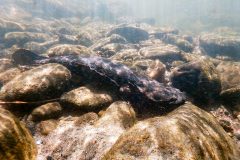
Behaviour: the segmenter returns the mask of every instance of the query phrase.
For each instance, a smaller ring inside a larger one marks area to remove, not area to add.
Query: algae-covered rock
[[[148,32],[140,28],[131,26],[119,26],[121,27],[117,27],[112,30],[107,34],[109,35],[116,34],[120,35],[125,38],[128,42],[133,43],[140,43],[138,42],[146,40],[150,37],[149,36]]]
[[[236,86],[240,85],[240,63],[238,62],[223,62],[223,61],[217,65],[216,69],[217,69],[219,73],[221,78],[222,90],[224,90],[236,87]]]
[[[95,92],[90,89],[86,87],[79,87],[81,88],[77,88],[69,92],[68,92],[61,96],[61,102],[67,105],[73,106],[74,108],[82,110],[92,110],[101,109],[106,106],[112,103],[113,99],[110,94],[104,93],[99,93]]]
[[[191,104],[185,104],[169,114],[165,116],[152,118],[142,121],[133,126],[133,127],[121,136],[108,153],[104,156],[104,160],[114,159],[115,160],[130,160],[137,159],[141,160],[150,159],[159,159],[170,160],[177,159],[182,160],[203,159],[236,160],[240,158],[240,154],[235,143],[223,129],[212,115],[202,110]]]
[[[177,47],[185,52],[192,52],[194,47],[193,48],[193,44],[189,41],[180,36],[172,34],[169,34],[161,38],[162,41],[168,44],[176,45]]]
[[[4,72],[8,69],[12,68],[13,66],[13,64],[11,60],[9,59],[7,59],[3,58],[5,59],[0,59],[0,73],[3,72]]]
[[[0,73],[0,82],[1,84],[5,84],[11,80],[18,75],[21,74],[22,71],[20,69],[16,68],[11,68],[9,69],[8,69],[4,72]]]
[[[162,83],[166,82],[165,81],[165,76],[166,66],[160,61],[158,60],[145,59],[141,60],[137,60],[131,64],[130,68],[138,73],[140,73],[148,77],[156,80]]]
[[[31,114],[31,119],[34,121],[38,121],[50,119],[54,118],[58,118],[62,112],[62,108],[60,104],[57,102],[51,102],[53,103],[48,103],[40,106],[34,109]]]
[[[80,117],[67,117],[60,120],[58,126],[55,130],[45,137],[39,137],[35,138],[43,142],[38,147],[39,151],[38,158],[40,160],[44,160],[48,157],[51,157],[53,159],[63,159],[67,160],[84,159],[98,160],[102,158],[105,153],[109,150],[119,137],[119,136],[135,123],[136,119],[134,110],[128,103],[124,102],[115,102],[109,107],[99,119],[97,118],[97,114],[92,113],[88,113]]]
[[[61,56],[65,55],[74,54],[85,56],[93,55],[92,51],[84,46],[78,45],[62,44],[54,46],[47,50],[45,54],[51,57],[52,56]]]
[[[10,47],[15,44],[19,46],[23,46],[26,43],[31,41],[36,42],[44,42],[52,38],[49,35],[42,33],[23,32],[10,32],[6,34],[5,33],[4,39],[4,43],[5,41],[6,45]]]
[[[216,69],[214,65],[209,61],[204,60],[206,61],[199,60],[201,61],[197,61],[184,64],[177,67],[173,69],[171,76],[171,79],[173,86],[181,90],[186,92],[191,95],[197,100],[208,100],[212,98],[216,98],[219,94],[221,91],[221,83],[219,74]]]
[[[45,100],[49,98],[54,98],[60,95],[63,91],[67,85],[68,82],[71,77],[71,73],[68,69],[61,65],[52,63],[53,64],[48,64],[40,66],[22,73],[7,83],[1,88],[0,93],[0,98],[1,100],[12,101],[18,100],[25,101],[32,101]]]
[[[140,52],[140,55],[148,59],[152,59],[156,60],[157,59],[164,63],[170,63],[177,60],[183,60],[183,57],[180,50],[175,46],[168,44],[169,45],[164,44],[160,44],[156,46],[143,47],[145,48],[140,49],[139,54]]]
[[[36,158],[37,152],[34,139],[33,138],[29,132],[21,122],[7,110],[0,108],[0,123],[1,121],[0,130],[0,159],[3,160],[35,160]]]
[[[234,60],[238,59],[239,61],[240,57],[240,41],[239,36],[226,34],[225,33],[219,34],[213,33],[211,34],[207,33],[209,34],[205,34],[200,37],[200,45],[208,55],[215,57],[222,56],[226,56]]]

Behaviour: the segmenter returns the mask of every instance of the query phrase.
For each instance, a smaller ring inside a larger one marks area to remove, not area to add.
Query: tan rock
[[[185,104],[169,114],[163,117],[157,117],[148,119],[140,122],[133,126],[132,128],[122,135],[103,159],[110,160],[108,159],[121,160],[130,160],[137,159],[141,160],[150,159],[159,159],[170,160],[177,159],[182,160],[203,159],[236,160],[240,158],[240,154],[235,143],[223,129],[212,115],[190,104]]]

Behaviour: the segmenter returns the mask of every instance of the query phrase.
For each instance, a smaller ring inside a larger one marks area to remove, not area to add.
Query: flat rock
[[[108,34],[109,35],[116,34],[120,35],[125,38],[128,42],[133,43],[140,43],[138,42],[146,40],[150,37],[149,36],[148,32],[142,29],[137,27],[127,26],[119,26],[121,27],[117,27],[111,30]]]
[[[200,45],[204,50],[207,54],[213,57],[224,56],[229,57],[229,58],[234,60],[238,59],[239,61],[240,57],[240,42],[239,35],[237,36],[231,34],[229,35],[222,33],[223,34],[209,33],[207,34],[205,34],[200,37]]]
[[[84,110],[92,110],[101,109],[104,107],[105,107],[113,102],[113,98],[109,94],[105,93],[99,93],[95,92],[90,89],[86,87],[80,87],[64,94],[61,97],[61,103],[62,103],[67,106],[69,105],[72,106],[77,109]]]
[[[200,159],[217,159],[222,160],[227,159],[236,160],[240,158],[240,154],[235,143],[223,129],[212,115],[189,103],[182,106],[165,116],[152,118],[142,121],[138,123],[120,137],[108,153],[104,157],[103,159],[125,160],[130,160],[137,159],[141,160],[146,159],[164,159],[168,160],[177,159],[181,160]]]
[[[38,160],[44,160],[48,157],[55,159],[63,159],[67,160],[80,159],[87,159],[98,160],[102,158],[105,153],[109,150],[116,141],[120,135],[133,125],[136,120],[135,117],[135,113],[130,105],[125,102],[115,102],[109,107],[99,119],[96,119],[97,115],[92,113],[83,115],[85,117],[67,117],[62,119],[59,123],[57,128],[46,137],[35,137],[43,143],[38,146]]]
[[[84,46],[78,45],[65,44],[62,44],[54,46],[47,50],[45,54],[51,57],[54,56],[60,56],[72,54],[80,55],[85,56],[93,55],[93,52],[91,50]]]
[[[2,87],[0,91],[0,98],[1,100],[10,101],[14,101],[18,100],[23,101],[32,101],[45,100],[49,98],[55,98],[61,94],[67,85],[71,77],[71,73],[68,69],[61,65],[52,63],[53,64],[46,64],[24,72],[17,76]]]
[[[21,47],[26,43],[29,42],[44,42],[52,38],[49,35],[42,33],[23,32],[8,32],[10,33],[6,33],[4,37],[4,41],[6,45],[10,47],[15,44]]]
[[[164,63],[170,63],[177,60],[183,60],[183,57],[180,50],[176,46],[168,44],[169,45],[165,44],[161,43],[162,44],[146,47],[144,47],[139,50],[140,55],[148,59],[152,59],[155,60],[157,59]]]

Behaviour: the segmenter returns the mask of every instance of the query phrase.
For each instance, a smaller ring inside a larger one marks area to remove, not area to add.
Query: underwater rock
[[[111,60],[119,62],[128,66],[129,67],[131,67],[133,63],[137,60],[141,60],[143,58],[139,53],[137,49],[125,49],[121,51],[110,57]]]
[[[23,47],[24,44],[28,42],[37,42],[41,43],[47,41],[52,38],[50,36],[44,33],[40,33],[24,32],[10,32],[6,34],[5,34],[4,38],[4,42],[6,45],[6,46],[10,47],[15,44],[19,46],[19,47]]]
[[[136,120],[135,116],[135,112],[129,104],[125,102],[115,102],[107,109],[101,118],[96,119],[96,114],[91,113],[91,115],[83,115],[86,120],[82,117],[72,117],[64,118],[59,122],[58,126],[55,130],[45,137],[36,137],[43,142],[38,147],[39,154],[37,158],[40,160],[46,159],[48,156],[54,159],[61,159],[63,158],[67,160],[74,159],[89,159],[96,160],[101,159],[104,154],[109,150],[116,141],[121,134],[134,124]],[[85,122],[88,121],[88,123]]]
[[[0,91],[0,98],[1,100],[10,101],[14,101],[18,100],[23,101],[32,101],[45,100],[49,98],[55,98],[61,94],[67,85],[71,77],[71,74],[69,70],[63,66],[59,64],[56,64],[52,63],[54,64],[49,64],[43,65],[27,71],[17,76],[2,87]]]
[[[63,103],[67,108],[69,107],[68,105],[72,106],[77,109],[84,110],[93,111],[97,109],[98,110],[99,110],[107,106],[113,102],[113,98],[109,94],[105,93],[101,93],[95,92],[85,87],[81,87],[76,89],[75,89],[62,95],[60,99],[61,99],[61,103]]]
[[[137,60],[134,62],[133,62],[132,66],[130,66],[131,69],[136,72],[144,75],[152,79],[156,80],[161,83],[165,83],[165,75],[166,67],[161,61],[157,60],[144,59],[142,60]]]
[[[174,61],[179,60],[183,60],[183,55],[182,55],[180,50],[175,46],[168,44],[170,45],[163,44],[159,45],[146,47],[140,49],[139,51],[140,55],[148,59],[159,60],[165,64],[168,65]]]
[[[1,123],[0,128],[0,159],[3,160],[34,160],[36,159],[37,151],[36,147],[35,142],[32,136],[23,124],[13,115],[8,111],[1,108],[0,109],[0,119]]]
[[[111,36],[104,38],[101,39],[92,45],[90,48],[91,49],[94,51],[100,51],[104,50],[102,48],[107,45],[110,44],[114,43],[115,44],[125,44],[127,43],[126,39],[121,36],[117,34],[112,34]]]
[[[79,45],[63,44],[58,45],[54,46],[47,50],[45,54],[49,56],[50,57],[56,56],[60,56],[74,54],[81,55],[85,56],[94,55],[92,51],[86,47]]]
[[[41,134],[46,136],[46,135],[50,134],[53,130],[57,128],[58,122],[57,120],[49,119],[51,120],[41,121],[38,125],[39,129]]]
[[[93,41],[94,37],[89,33],[85,31],[86,32],[83,31],[77,35],[78,42],[79,44],[84,46],[89,47],[92,45],[93,45]]]
[[[103,159],[125,160],[130,160],[137,159],[141,160],[146,159],[178,159],[182,160],[191,159],[217,159],[222,160],[227,159],[232,160],[236,160],[240,158],[240,153],[235,143],[223,129],[212,115],[189,103],[182,106],[165,116],[152,118],[139,122],[122,135],[113,146],[109,152],[105,155]]]
[[[205,34],[200,37],[200,45],[204,50],[207,54],[213,57],[221,56],[225,56],[228,57],[233,60],[239,60],[240,58],[240,41],[239,36],[234,36],[222,35],[211,33],[213,34]]]
[[[46,52],[50,47],[55,45],[59,43],[59,40],[57,38],[53,38],[50,40],[42,43],[34,42],[28,42],[24,44],[23,48],[33,51],[35,53],[41,54]]]
[[[125,48],[126,46],[121,44],[115,43],[110,43],[112,44],[108,44],[102,47],[102,48],[96,53],[102,57],[108,58],[114,55],[118,52]]]
[[[185,52],[192,52],[194,48],[192,43],[191,43],[187,40],[180,36],[171,34],[168,34],[164,36],[160,39],[164,42],[168,44],[171,44],[176,46],[180,49]]]
[[[123,27],[119,26],[121,27],[117,27],[111,30],[108,34],[109,35],[116,34],[120,35],[125,38],[128,42],[133,43],[140,43],[138,42],[146,40],[150,37],[149,36],[148,32],[142,29],[137,27],[127,26],[121,26]]]
[[[12,68],[14,66],[11,60],[9,59],[0,59],[0,73],[4,72],[8,69]]]
[[[171,81],[173,86],[181,90],[186,92],[194,97],[196,101],[202,102],[206,100],[210,100],[217,97],[221,91],[221,83],[219,74],[216,69],[214,65],[209,61],[204,61],[200,60],[198,61],[192,62],[181,65],[180,66],[173,69],[171,75]]]
[[[1,35],[0,39],[2,39],[2,35],[3,37],[6,33],[11,32],[22,31],[24,30],[24,26],[16,22],[11,21],[1,18],[0,19],[0,37]]]
[[[224,90],[236,87],[236,86],[240,85],[240,63],[238,62],[223,62],[223,61],[217,65],[216,69],[217,69],[219,73],[221,78],[222,90]]]
[[[6,71],[1,73],[0,71],[0,83],[4,85],[5,84],[11,80],[18,75],[22,73],[22,71],[18,68],[10,68],[12,69],[7,69]]]
[[[232,106],[233,109],[235,107],[233,106],[238,107],[235,109],[240,110],[240,106],[237,105],[240,103],[240,85],[237,86],[233,87],[234,88],[227,89],[222,91],[220,95],[222,100],[223,100],[224,103],[230,105],[228,106]],[[238,106],[235,106],[236,105]]]
[[[40,121],[44,120],[57,118],[61,115],[62,111],[62,109],[61,105],[57,102],[51,102],[53,103],[48,103],[40,106],[36,108],[32,111],[30,115],[32,120],[35,121]]]

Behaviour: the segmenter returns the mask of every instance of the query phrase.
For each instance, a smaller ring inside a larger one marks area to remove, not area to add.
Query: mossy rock
[[[33,101],[44,100],[48,99],[55,98],[61,95],[66,88],[71,77],[71,74],[69,70],[60,64],[51,63],[49,64],[43,65],[27,71],[20,74],[10,81],[3,86],[0,91],[0,99],[6,101],[14,101],[18,100],[23,101]]]
[[[3,160],[35,160],[37,152],[34,139],[33,138],[29,132],[21,122],[14,116],[8,111],[1,108],[0,109],[0,123],[1,121],[0,130],[0,159]]]
[[[172,73],[171,74],[171,79],[173,86],[187,93],[193,97],[194,97],[196,101],[201,102],[206,102],[217,97],[221,91],[221,83],[219,74],[216,69],[212,62],[208,60],[198,60],[200,61],[195,61],[181,65],[173,69]]]
[[[202,159],[207,160],[212,159],[227,160],[236,160],[240,158],[240,154],[235,143],[223,129],[212,115],[189,103],[187,103],[165,116],[152,118],[142,121],[133,126],[132,128],[122,135],[111,149],[102,160],[130,160],[139,159],[137,160],[155,159],[174,160],[172,159],[185,160]]]

